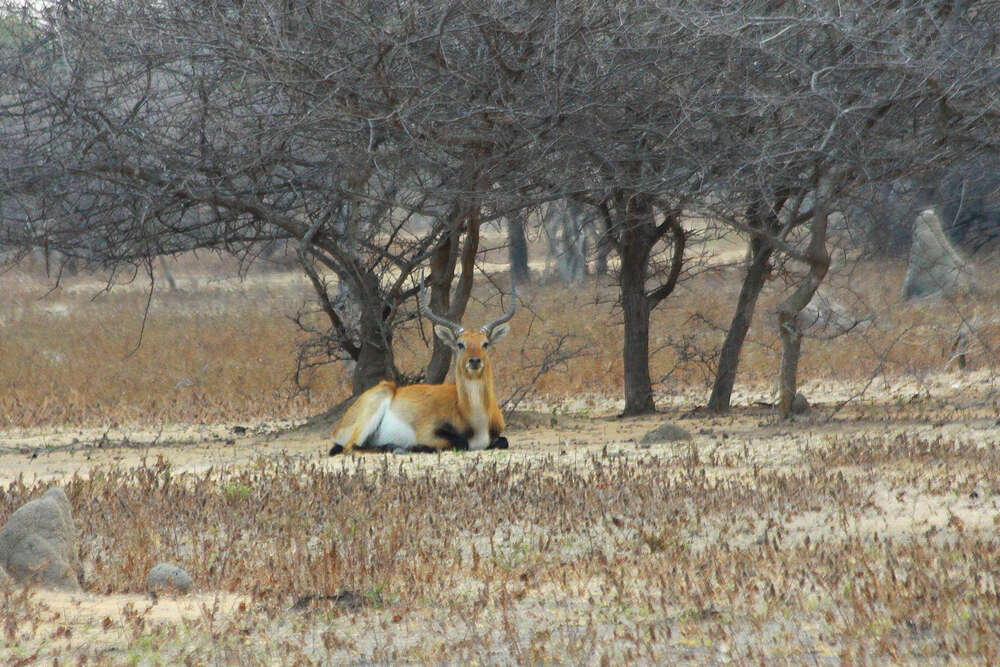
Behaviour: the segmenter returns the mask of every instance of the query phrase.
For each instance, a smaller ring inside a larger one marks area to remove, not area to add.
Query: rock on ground
[[[692,438],[691,434],[683,428],[671,423],[665,423],[658,427],[647,432],[640,440],[640,444],[650,444],[688,440]]]
[[[0,565],[14,579],[20,582],[35,583],[44,587],[74,592],[81,590],[80,581],[82,570],[76,547],[77,530],[73,521],[69,499],[61,488],[52,487],[41,498],[30,501],[12,513],[7,522],[0,531]]]
[[[176,564],[165,562],[159,562],[148,573],[146,581],[146,588],[148,592],[175,592],[186,593],[190,592],[193,586],[193,581],[187,572]]]

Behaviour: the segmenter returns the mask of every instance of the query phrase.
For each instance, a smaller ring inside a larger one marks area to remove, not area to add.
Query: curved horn
[[[425,281],[421,280],[420,287],[420,297],[419,299],[420,309],[431,321],[449,328],[458,334],[465,330],[462,326],[445,318],[435,314],[431,309],[429,304],[426,299]]]
[[[513,282],[510,297],[510,305],[506,313],[498,319],[482,327],[482,332],[490,336],[494,328],[508,321],[513,317],[516,307],[516,286]]]

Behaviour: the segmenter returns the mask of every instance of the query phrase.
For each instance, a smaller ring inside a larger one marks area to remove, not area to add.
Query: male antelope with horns
[[[447,448],[480,450],[508,448],[507,439],[501,436],[506,424],[496,399],[492,367],[485,350],[509,333],[508,321],[514,316],[516,293],[512,286],[510,306],[503,316],[477,331],[467,331],[460,325],[433,313],[426,301],[425,287],[421,282],[420,308],[435,324],[434,333],[455,352],[454,384],[397,386],[394,382],[384,381],[366,391],[352,404],[334,427],[331,456],[356,449],[399,453],[440,451]]]

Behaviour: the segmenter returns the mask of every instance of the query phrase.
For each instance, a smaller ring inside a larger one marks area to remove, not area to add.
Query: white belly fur
[[[385,413],[380,423],[373,439],[373,444],[377,446],[386,445],[409,446],[423,443],[416,443],[415,431],[404,421],[394,414],[390,407]]]

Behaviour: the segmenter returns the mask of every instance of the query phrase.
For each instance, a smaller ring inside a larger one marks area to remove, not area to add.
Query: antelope
[[[510,306],[504,315],[477,331],[467,331],[460,325],[434,313],[427,302],[425,288],[421,282],[419,303],[421,310],[435,324],[433,333],[455,352],[454,384],[420,384],[400,386],[390,381],[383,381],[361,394],[338,421],[332,433],[334,443],[329,452],[331,456],[357,449],[398,453],[437,452],[448,448],[479,450],[508,448],[507,439],[501,435],[505,428],[505,422],[496,399],[492,367],[486,350],[504,337],[509,331],[508,321],[514,316],[516,291],[512,286]]]

